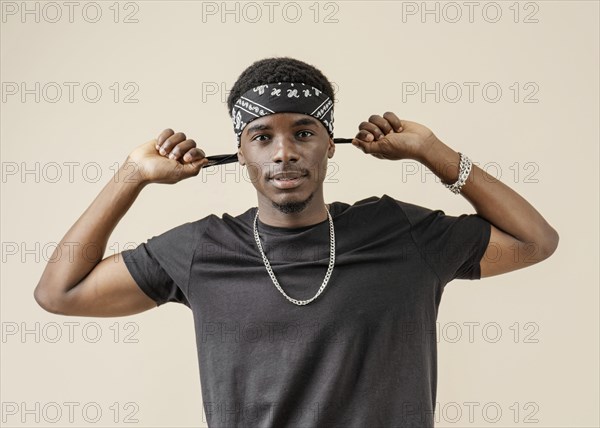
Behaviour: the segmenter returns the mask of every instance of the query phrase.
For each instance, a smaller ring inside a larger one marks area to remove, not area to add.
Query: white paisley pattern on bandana
[[[260,117],[276,113],[285,112],[300,113],[312,116],[321,121],[327,130],[331,138],[333,138],[333,101],[322,91],[307,84],[295,82],[279,82],[260,85],[247,91],[236,100],[231,112],[231,116],[236,136],[236,150],[240,145],[242,132],[247,124]]]

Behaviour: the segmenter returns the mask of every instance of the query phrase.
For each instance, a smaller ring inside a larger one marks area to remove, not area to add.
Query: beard
[[[281,212],[285,214],[290,214],[302,212],[308,205],[314,197],[314,191],[304,201],[300,201],[288,202],[281,204],[275,203],[277,202],[272,201],[272,206]]]

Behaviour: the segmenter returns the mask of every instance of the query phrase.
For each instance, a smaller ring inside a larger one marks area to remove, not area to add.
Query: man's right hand
[[[132,315],[157,306],[157,302],[139,287],[127,267],[120,253],[102,259],[111,233],[132,204],[141,190],[139,184],[158,183],[172,184],[198,174],[201,168],[209,163],[201,149],[197,148],[195,141],[186,139],[183,133],[175,133],[170,129],[166,129],[155,139],[141,145],[133,150],[126,160],[126,164],[117,170],[116,177],[120,180],[110,180],[77,222],[70,228],[54,251],[34,291],[34,297],[37,303],[47,311],[62,315],[104,317]],[[135,186],[126,186],[119,184],[132,178],[126,170],[134,166]],[[83,245],[84,251],[73,251],[73,247],[67,244],[74,242]],[[91,255],[84,249],[91,244],[98,250]],[[169,154],[174,154],[174,159],[169,159]],[[163,148],[163,155],[158,149]],[[70,257],[60,257],[66,254]]]
[[[171,129],[165,129],[158,137],[139,146],[128,156],[127,162],[133,163],[141,180],[146,183],[156,183],[173,184],[190,177],[198,175],[201,168],[210,163],[205,157],[204,151],[197,147],[193,139],[186,139],[185,133],[180,132],[176,133]]]

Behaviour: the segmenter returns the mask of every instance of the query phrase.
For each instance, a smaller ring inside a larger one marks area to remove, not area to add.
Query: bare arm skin
[[[109,317],[132,315],[156,307],[156,303],[141,290],[129,272],[120,253],[102,259],[110,235],[145,186],[151,183],[173,184],[186,178],[197,175],[202,167],[208,163],[202,150],[198,148],[193,140],[188,140],[183,133],[175,133],[170,129],[166,129],[157,138],[141,145],[134,150],[92,203],[63,237],[47,265],[34,292],[35,301],[45,310],[55,314],[76,316]],[[157,150],[159,145],[165,149],[164,155]],[[176,159],[167,158],[172,153]]]
[[[470,176],[461,190],[461,194],[471,203],[479,215],[491,223],[491,231],[490,240],[484,256],[480,262],[481,278],[493,276],[528,267],[550,257],[558,246],[559,236],[557,232],[530,203],[508,186],[473,164]],[[422,163],[426,166],[444,182],[448,184],[454,183],[458,179],[459,165],[459,154],[435,137],[421,159]]]
[[[544,260],[552,255],[558,246],[559,236],[557,232],[529,202],[505,184],[491,176],[473,164],[469,177],[461,190],[461,195],[468,200],[480,216],[491,224],[490,240],[484,256],[480,262],[481,278],[497,275],[524,268]],[[367,154],[371,154],[377,158],[390,160],[411,159],[417,160],[428,168],[446,184],[457,182],[459,171],[459,154],[436,137],[430,129],[418,123],[406,120],[401,120],[392,112],[386,112],[383,116],[373,115],[366,121],[361,123],[353,144]]]

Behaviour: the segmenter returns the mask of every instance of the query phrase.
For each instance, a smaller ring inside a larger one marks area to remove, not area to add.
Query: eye
[[[256,140],[260,137],[268,137],[268,135],[264,134],[260,134],[256,136],[252,139],[252,141]],[[261,141],[266,141],[264,140],[258,140]]]
[[[309,135],[310,136],[315,134],[311,131],[305,130],[301,131],[297,134],[308,133]]]

